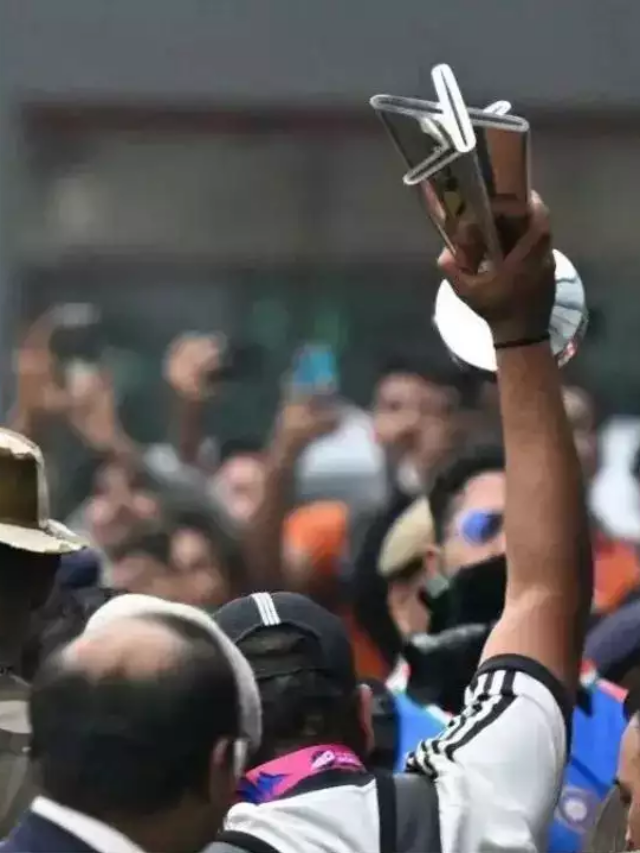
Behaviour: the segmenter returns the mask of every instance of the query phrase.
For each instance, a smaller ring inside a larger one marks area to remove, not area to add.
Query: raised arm
[[[561,397],[559,373],[547,339],[555,288],[547,215],[539,199],[532,198],[530,228],[496,272],[470,273],[469,255],[462,250],[456,259],[445,251],[439,265],[462,299],[489,323],[497,351],[499,396],[506,454],[507,483],[506,510],[507,590],[503,614],[488,638],[477,674],[467,691],[464,711],[437,738],[421,742],[408,760],[408,768],[437,779],[443,853],[470,853],[481,849],[530,851],[548,848],[546,832],[558,798],[568,750],[572,708],[593,584],[588,530],[580,470]]]
[[[337,410],[333,402],[311,399],[286,400],[279,413],[271,442],[267,450],[267,472],[264,496],[253,518],[243,534],[242,545],[248,571],[249,591],[259,589],[271,590],[299,588],[306,592],[313,576],[313,567],[285,552],[283,548],[283,535],[285,520],[293,504],[295,484],[295,469],[301,455],[314,440],[332,431],[337,426]]]
[[[498,353],[499,386],[506,456],[507,496],[505,522],[508,573],[505,608],[485,647],[483,659],[503,654],[519,654],[539,661],[574,694],[577,683],[593,586],[590,544],[581,473],[561,397],[558,370],[547,342],[525,348],[504,350]]]
[[[538,197],[533,197],[530,229],[497,273],[472,276],[463,272],[449,253],[444,255],[440,264],[462,298],[489,322],[497,351],[499,397],[505,447],[507,490],[505,520],[507,559],[507,586],[504,613],[488,639],[482,661],[502,655],[519,655],[539,662],[571,691],[575,692],[593,586],[589,534],[580,467],[563,405],[559,372],[546,335],[555,289],[547,212]]]

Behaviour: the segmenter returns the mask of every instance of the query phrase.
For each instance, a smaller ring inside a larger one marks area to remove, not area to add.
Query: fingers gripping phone
[[[330,346],[318,343],[310,343],[301,347],[295,355],[291,377],[291,386],[294,393],[307,396],[332,395],[338,393],[339,380],[337,364],[334,352]]]
[[[87,376],[96,374],[99,370],[104,349],[106,345],[104,329],[100,309],[91,304],[79,303],[72,303],[57,306],[52,310],[50,315],[53,328],[51,343],[52,350],[57,359],[60,379],[66,385],[74,384],[76,380],[80,381]]]
[[[97,307],[90,304],[67,304],[58,306],[51,311],[51,319],[54,327],[52,345],[58,356],[65,361],[80,359],[87,361],[98,361],[104,344],[101,313]]]

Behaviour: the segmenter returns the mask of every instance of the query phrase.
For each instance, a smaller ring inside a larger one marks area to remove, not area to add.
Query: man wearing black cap
[[[256,837],[261,843],[260,851],[334,849],[369,852],[378,848],[380,835],[388,835],[386,850],[397,850],[395,824],[413,808],[423,811],[436,801],[425,779],[409,779],[397,796],[390,777],[376,777],[367,770],[367,759],[373,748],[370,688],[357,683],[349,637],[341,620],[304,596],[288,592],[258,593],[228,603],[216,613],[216,621],[251,663],[261,694],[263,713],[263,742],[239,790],[241,802],[230,811],[222,840],[241,849],[253,850]],[[433,850],[432,822],[426,821],[411,837],[410,849]]]
[[[263,701],[265,736],[258,766],[249,773],[238,804],[229,813],[226,829],[235,833],[235,846],[257,850],[245,841],[258,838],[262,850],[296,851],[328,850],[352,853],[438,851],[445,853],[475,853],[479,850],[531,851],[546,848],[546,835],[560,788],[568,750],[570,721],[593,588],[593,578],[582,475],[562,400],[560,376],[549,341],[549,321],[555,290],[548,218],[540,199],[531,197],[529,229],[499,267],[476,272],[479,258],[444,251],[439,264],[460,297],[486,321],[496,349],[499,397],[506,454],[506,588],[504,610],[488,638],[479,667],[467,691],[465,708],[438,737],[419,743],[406,765],[419,783],[398,794],[407,776],[374,780],[363,767],[370,740],[368,693],[355,687],[344,642],[338,642],[339,628],[310,615],[309,604],[263,593],[229,605],[219,613],[219,625],[234,639],[255,669]]]

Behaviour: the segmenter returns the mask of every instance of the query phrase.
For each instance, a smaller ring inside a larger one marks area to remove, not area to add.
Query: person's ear
[[[357,689],[358,695],[358,709],[360,725],[364,736],[365,755],[370,755],[374,749],[375,741],[373,723],[373,693],[369,685],[364,684],[360,684]]]
[[[244,739],[223,738],[217,742],[212,751],[211,758],[211,766],[231,773],[238,781],[243,775],[247,766],[248,742]]]
[[[236,790],[238,779],[236,772],[234,751],[235,741],[231,738],[223,738],[214,745],[210,755],[207,785],[207,794],[209,801],[214,803],[220,801],[221,793],[225,792],[230,802]]]

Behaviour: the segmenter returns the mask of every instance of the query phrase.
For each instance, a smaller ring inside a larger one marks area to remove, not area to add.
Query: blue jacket
[[[57,825],[30,811],[23,816],[8,838],[0,843],[0,853],[95,853],[94,849],[89,846],[72,834]]]
[[[582,848],[585,833],[590,829],[598,805],[614,781],[620,740],[626,725],[620,693],[606,681],[597,680],[587,688],[590,708],[577,708],[574,712],[571,751],[565,777],[564,785],[551,829],[548,849],[550,853],[578,853]],[[397,770],[403,769],[405,754],[413,749],[419,740],[437,735],[446,726],[448,716],[435,706],[421,707],[400,692],[394,696],[399,724]]]

